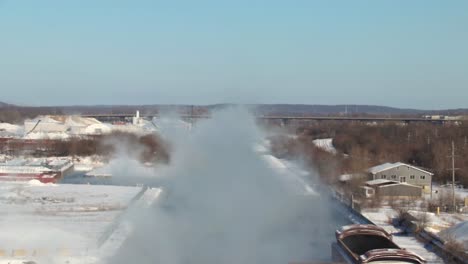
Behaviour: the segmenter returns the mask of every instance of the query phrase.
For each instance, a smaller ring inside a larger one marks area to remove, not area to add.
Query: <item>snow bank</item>
[[[32,186],[43,186],[47,184],[43,183],[36,179],[34,179],[29,181],[28,180],[28,184]]]
[[[445,239],[449,238],[453,238],[457,240],[458,242],[463,243],[466,248],[468,248],[468,221],[465,221],[445,230],[441,232],[440,231],[440,236]]]

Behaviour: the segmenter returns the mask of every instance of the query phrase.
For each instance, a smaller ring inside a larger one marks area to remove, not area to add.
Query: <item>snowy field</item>
[[[100,186],[92,185],[72,185],[67,184],[59,185],[44,184],[34,181],[29,183],[3,183],[0,187],[0,233],[2,234],[0,242],[0,259],[18,258],[22,259],[34,256],[46,255],[82,256],[99,246],[99,244],[117,218],[121,215],[134,198],[142,191],[141,187]]]

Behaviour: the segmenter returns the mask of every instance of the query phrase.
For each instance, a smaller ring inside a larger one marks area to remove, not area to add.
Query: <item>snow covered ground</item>
[[[121,220],[115,223],[115,228],[105,240],[99,248],[94,255],[99,259],[105,259],[115,254],[123,244],[132,232],[134,228],[130,222],[124,219],[119,219]],[[145,208],[149,208],[159,197],[162,191],[161,189],[157,188],[147,188],[143,194],[138,199],[135,204],[136,207]]]
[[[83,258],[90,252],[97,247],[101,238],[119,215],[121,215],[134,198],[142,191],[142,187],[101,186],[91,185],[59,185],[31,182],[29,183],[3,183],[0,187],[0,232],[1,236],[0,245],[0,261],[7,259],[30,259],[45,256],[66,256]]]
[[[333,154],[336,154],[337,152],[337,151],[333,145],[333,139],[331,138],[328,138],[324,139],[319,139],[313,140],[313,144],[319,148],[323,149],[324,150]]]
[[[464,221],[464,222],[459,223],[456,225],[441,232],[440,236],[444,238],[452,238],[456,240],[464,246],[467,252],[468,252],[468,221]]]
[[[448,185],[443,185],[433,184],[432,191],[433,191],[432,196],[428,195],[427,198],[437,199],[441,195],[451,195],[452,193],[452,187]],[[457,196],[462,199],[468,197],[468,189],[466,188],[461,188],[460,186],[456,186],[455,191],[456,196]]]
[[[275,158],[277,157],[267,154],[261,156],[265,163],[271,168],[281,174],[285,176],[285,180],[289,181],[295,184],[299,188],[303,190],[305,194],[312,195],[318,195],[317,191],[315,190],[315,186],[310,185],[308,178],[310,175],[310,173],[301,168],[299,165],[291,161]]]

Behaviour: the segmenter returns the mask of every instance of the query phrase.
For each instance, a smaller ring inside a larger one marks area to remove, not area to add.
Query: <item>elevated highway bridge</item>
[[[382,117],[360,116],[297,116],[270,115],[266,116],[256,116],[255,118],[261,121],[281,122],[286,124],[292,121],[344,121],[367,122],[389,122],[412,123],[432,123],[441,124],[458,122],[462,122],[462,120],[454,119],[433,119],[414,117]],[[130,119],[135,116],[132,114],[83,114],[82,117],[90,117],[105,121],[112,120],[125,120]],[[194,120],[211,118],[211,115],[193,115],[183,114],[177,116],[180,118],[186,120]],[[160,116],[157,114],[150,115],[141,115],[142,118],[149,119]]]

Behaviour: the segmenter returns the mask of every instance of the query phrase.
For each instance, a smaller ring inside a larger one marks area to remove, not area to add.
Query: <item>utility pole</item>
[[[455,168],[455,147],[453,139],[452,141],[452,147],[451,156],[448,156],[451,158],[452,164],[452,169],[451,167],[452,175],[452,202],[453,210],[456,210],[455,205],[456,207],[455,190],[455,171],[459,168]]]

